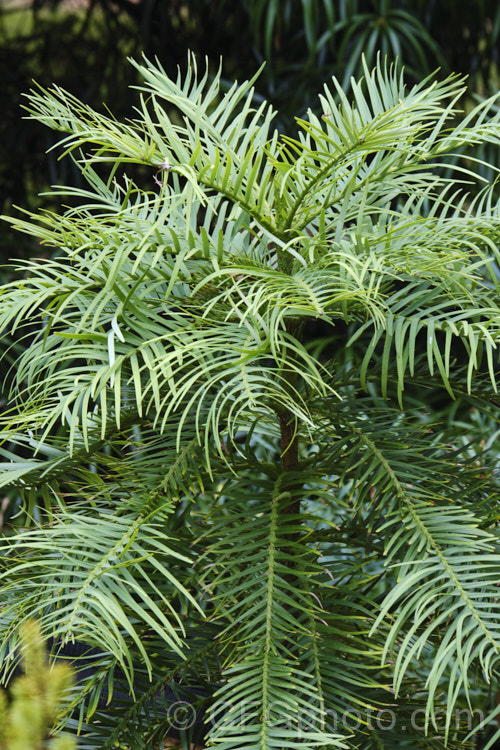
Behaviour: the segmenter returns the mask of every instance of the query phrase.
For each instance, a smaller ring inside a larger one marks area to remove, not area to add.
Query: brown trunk
[[[282,470],[285,472],[299,472],[299,462],[298,455],[299,441],[293,417],[289,412],[279,415],[281,439],[280,441]],[[301,486],[295,478],[290,485],[284,484],[283,489],[291,492],[293,501],[287,510],[288,513],[295,514],[300,512],[300,497],[294,497]]]
[[[291,503],[281,510],[280,519],[280,524],[282,531],[286,529],[287,524],[295,525],[297,521],[294,517],[300,513],[300,492],[302,485],[298,476],[299,468],[299,439],[296,433],[295,420],[291,414],[287,413],[279,415],[281,437],[281,462],[283,471],[292,473],[290,479],[286,478],[281,485],[282,491],[290,492],[291,498]],[[295,581],[295,576],[293,572],[294,564],[291,558],[286,564],[290,571],[284,578],[292,585]],[[281,534],[282,539],[291,542],[295,541],[300,535],[295,532]],[[284,547],[281,550],[292,558],[294,553],[293,548]],[[289,521],[286,517],[292,517]]]

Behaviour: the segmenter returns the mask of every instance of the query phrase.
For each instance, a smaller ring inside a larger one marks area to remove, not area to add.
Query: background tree
[[[193,58],[186,74],[172,79],[156,64],[136,65],[144,81],[134,119],[124,123],[95,111],[60,88],[30,94],[31,116],[65,134],[61,147],[71,153],[88,187],[59,190],[76,206],[10,221],[54,250],[54,257],[19,264],[20,277],[0,289],[0,331],[26,333],[26,346],[12,369],[9,410],[2,416],[2,483],[22,493],[29,526],[2,543],[0,627],[3,654],[22,620],[37,613],[47,633],[63,644],[74,638],[100,650],[76,697],[88,747],[152,747],[170,727],[165,687],[209,710],[208,745],[221,748],[464,747],[469,728],[455,718],[457,705],[475,706],[474,689],[496,678],[500,643],[498,608],[497,484],[493,462],[477,443],[497,413],[496,356],[500,319],[496,266],[500,225],[493,184],[473,190],[473,173],[455,159],[463,148],[472,160],[481,144],[498,143],[500,116],[491,97],[453,125],[465,83],[457,77],[405,87],[400,72],[383,64],[352,84],[350,100],[334,78],[320,97],[321,117],[310,111],[295,137],[277,135],[270,105],[256,105],[252,81],[221,90],[220,75],[198,74]],[[427,406],[443,400],[473,404],[478,416],[460,427],[449,407],[441,424]],[[104,712],[98,699],[116,677],[124,694],[145,685],[140,701],[115,700]]]
[[[72,671],[66,663],[50,667],[47,662],[39,627],[33,622],[25,622],[20,631],[21,660],[24,673],[16,677],[10,689],[11,700],[4,691],[0,689],[0,750],[41,750],[45,748],[52,750],[74,750],[76,746],[75,738],[66,733],[50,738],[47,730],[54,724],[64,707],[66,694],[72,683]]]

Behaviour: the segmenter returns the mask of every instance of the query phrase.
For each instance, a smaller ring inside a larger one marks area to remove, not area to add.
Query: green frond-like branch
[[[284,747],[346,747],[342,734],[327,732],[325,711],[315,674],[304,668],[294,650],[302,635],[307,635],[309,643],[314,638],[307,625],[309,617],[318,616],[318,604],[309,593],[301,592],[298,581],[317,569],[305,541],[289,538],[297,530],[294,521],[284,526],[279,512],[291,502],[289,494],[279,492],[280,478],[273,493],[260,499],[261,512],[257,520],[249,516],[247,524],[237,506],[244,487],[233,487],[213,528],[218,540],[209,546],[208,559],[218,561],[209,566],[208,589],[217,591],[214,617],[228,623],[222,630],[221,636],[231,650],[238,644],[249,644],[239,659],[237,654],[229,654],[229,665],[222,675],[226,683],[218,692],[211,714],[221,717],[209,735],[211,744],[216,747],[237,748],[243,740],[248,747],[257,750]],[[241,527],[236,545],[231,530],[235,523]],[[298,560],[304,561],[297,566],[289,567]]]
[[[167,537],[162,529],[161,519],[167,508],[155,512],[151,519],[146,507],[142,510],[146,514],[137,516],[125,508],[119,513],[106,512],[87,518],[82,507],[76,512],[55,516],[50,526],[31,529],[10,537],[2,545],[2,608],[5,618],[14,625],[36,614],[44,627],[65,641],[79,639],[106,649],[127,667],[127,647],[123,638],[131,638],[147,665],[148,656],[133,624],[142,621],[163,638],[169,648],[182,656],[183,650],[183,626],[170,602],[173,595],[180,593],[193,601],[191,595],[169,570],[169,558],[176,558],[189,564],[190,560],[169,546]],[[24,581],[23,592],[19,597],[19,580]],[[159,587],[155,582],[155,575],[164,581]]]

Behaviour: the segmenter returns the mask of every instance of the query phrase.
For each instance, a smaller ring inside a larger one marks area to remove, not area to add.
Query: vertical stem
[[[301,513],[301,494],[302,484],[299,473],[300,469],[299,458],[299,438],[295,415],[285,408],[278,415],[280,430],[281,467],[285,476],[281,484],[281,490],[290,493],[291,501],[286,507],[281,508],[280,515],[280,525],[283,532],[287,525],[295,525],[297,520],[293,517]],[[282,533],[282,539],[292,543],[301,535],[296,530],[289,533]],[[294,564],[291,558],[287,563],[290,573],[285,576],[291,585],[295,582],[295,577],[293,572]],[[295,377],[294,374],[284,379],[283,385],[288,388],[294,385]],[[286,548],[282,550],[292,558],[293,548]]]
[[[301,506],[300,493],[302,486],[299,477],[299,439],[295,416],[288,410],[284,410],[278,415],[280,427],[281,466],[285,476],[281,484],[281,490],[291,494],[291,503],[280,509],[280,525],[283,532],[288,524],[293,525],[297,522],[293,517],[299,515]],[[292,558],[286,563],[291,572],[285,576],[290,584],[294,584],[295,578],[293,571],[294,565]],[[299,535],[296,531],[281,534],[282,539],[293,543]],[[286,548],[282,550],[291,557],[293,556],[293,548]],[[284,382],[290,386],[290,378]]]
[[[298,492],[302,485],[297,480],[297,474],[299,470],[299,439],[295,416],[288,409],[279,412],[281,461],[282,468],[285,473],[291,472],[295,473],[295,478],[288,484],[286,480],[283,485],[283,490],[291,492],[292,502],[285,513],[292,515],[300,513],[300,496]],[[278,270],[288,275],[293,274],[293,258],[289,253],[278,247],[277,252],[277,260]],[[290,319],[285,322],[285,330],[290,336],[300,341],[303,327],[303,321]],[[286,350],[285,353],[285,365],[282,377],[282,384],[292,397],[297,378],[296,372],[286,372]]]
[[[287,411],[279,415],[280,430],[281,465],[284,472],[299,472],[299,439],[296,430],[294,416]],[[287,512],[291,514],[296,514],[300,512],[300,501],[299,497],[295,497]],[[295,493],[300,487],[295,481],[291,482],[290,486],[284,486],[285,491],[290,491],[293,499]]]

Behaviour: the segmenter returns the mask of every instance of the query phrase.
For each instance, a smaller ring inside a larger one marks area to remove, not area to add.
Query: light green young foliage
[[[0,330],[25,336],[26,348],[11,372],[11,404],[1,421],[2,485],[18,487],[36,524],[2,541],[1,655],[13,625],[38,612],[47,631],[65,641],[76,638],[104,649],[99,673],[89,680],[79,700],[89,747],[154,746],[169,720],[150,710],[151,696],[176,677],[185,685],[202,685],[214,700],[208,743],[220,749],[463,747],[467,728],[455,722],[454,707],[468,700],[472,679],[488,682],[499,672],[500,634],[497,599],[500,562],[497,540],[497,482],[475,450],[467,461],[463,453],[464,427],[429,425],[424,403],[457,397],[495,418],[500,306],[497,272],[500,215],[489,184],[470,193],[475,151],[483,142],[499,144],[500,120],[493,97],[464,117],[457,110],[464,83],[455,77],[406,89],[401,72],[382,65],[353,82],[350,101],[334,79],[320,97],[321,116],[310,112],[294,140],[272,130],[273,113],[265,103],[255,107],[251,80],[221,93],[219,76],[199,75],[193,58],[187,78],[171,80],[157,64],[137,65],[144,80],[134,118],[125,124],[93,111],[59,88],[29,94],[30,115],[64,134],[62,144],[80,165],[89,188],[58,190],[74,207],[10,222],[56,249],[52,258],[22,265],[23,275],[0,290]],[[151,689],[133,705],[116,702],[94,715],[99,694],[118,663],[129,683],[151,680]],[[392,729],[369,719],[386,708],[396,713]],[[424,710],[425,728],[411,722],[414,710]],[[468,148],[468,162],[454,155]]]
[[[35,622],[26,622],[21,630],[20,643],[23,652],[22,661],[25,674],[15,679],[11,687],[11,700],[9,704],[4,691],[0,691],[0,750],[40,750],[45,747],[54,750],[72,750],[77,747],[74,738],[68,735],[60,735],[51,739],[47,737],[48,731],[64,704],[64,695],[72,685],[72,670],[65,664],[59,664],[49,667],[46,662],[40,630]]]

